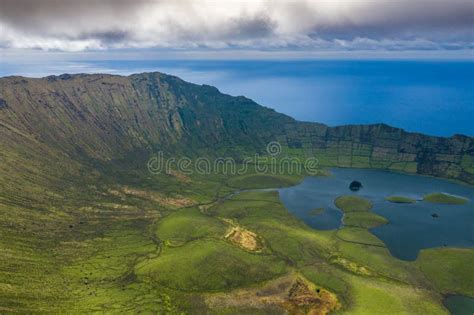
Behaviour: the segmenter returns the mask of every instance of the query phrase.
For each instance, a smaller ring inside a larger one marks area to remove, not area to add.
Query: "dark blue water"
[[[428,134],[449,136],[458,132],[474,136],[474,62],[424,61],[233,61],[194,60],[180,61],[175,60],[115,61],[34,62],[17,64],[1,62],[0,76],[15,74],[34,76],[42,76],[52,74],[86,72],[102,72],[120,74],[127,74],[148,71],[160,71],[176,75],[191,82],[217,86],[221,91],[234,95],[244,95],[253,99],[263,105],[274,108],[299,120],[321,122],[331,125],[369,123],[385,123],[411,131],[415,131]]]
[[[474,313],[474,300],[473,298],[462,296],[457,295],[448,297],[444,300],[444,304],[448,309],[452,315],[473,315]]]
[[[336,169],[331,170],[333,175],[329,177],[308,177],[299,185],[279,190],[281,200],[289,210],[312,227],[318,229],[335,229],[341,226],[342,213],[334,205],[334,201],[338,196],[346,194],[356,194],[372,201],[374,205],[373,211],[389,220],[389,224],[374,228],[370,231],[384,242],[393,256],[406,260],[414,260],[421,249],[444,246],[461,247],[474,247],[474,187],[430,177],[397,173],[381,170],[353,169]],[[470,202],[464,205],[441,205],[420,201],[413,204],[405,204],[393,203],[383,200],[388,196],[397,195],[420,199],[425,195],[434,192],[444,192],[469,198]],[[363,183],[363,189],[355,193],[349,190],[349,185],[352,180],[357,180]],[[317,215],[311,215],[310,210],[321,207],[327,209],[324,213]],[[440,217],[432,218],[432,213],[437,213]]]

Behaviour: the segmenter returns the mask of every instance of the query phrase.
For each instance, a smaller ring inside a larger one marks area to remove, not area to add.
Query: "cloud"
[[[474,27],[474,6],[471,0],[355,0],[231,0],[227,1],[199,0],[194,1],[144,0],[0,0],[0,46],[8,48],[26,48],[67,51],[100,50],[118,48],[226,49],[296,49],[335,50],[365,49],[376,50],[431,49],[473,49]]]

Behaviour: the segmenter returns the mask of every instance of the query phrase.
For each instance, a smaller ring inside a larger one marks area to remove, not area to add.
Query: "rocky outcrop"
[[[458,135],[448,138],[430,136],[409,132],[383,124],[369,125],[353,125],[334,127],[329,127],[322,125],[305,123],[289,127],[291,131],[281,138],[289,147],[306,149],[320,159],[321,164],[331,166],[385,168],[395,170],[456,179],[470,183],[474,183],[474,139],[468,136]]]

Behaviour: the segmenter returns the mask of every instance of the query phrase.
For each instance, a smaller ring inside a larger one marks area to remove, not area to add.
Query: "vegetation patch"
[[[409,197],[399,196],[389,196],[385,198],[385,200],[390,202],[397,203],[416,203],[417,201],[418,200]]]
[[[428,202],[440,204],[444,204],[459,205],[466,204],[469,200],[469,199],[462,197],[449,194],[445,193],[432,193],[432,194],[425,195],[423,200]]]
[[[253,254],[235,247],[224,240],[197,240],[175,248],[166,247],[159,257],[148,259],[139,263],[135,268],[135,272],[139,278],[151,283],[155,283],[173,289],[183,291],[213,291],[224,290],[253,284],[270,279],[282,274],[286,271],[286,266],[281,260],[270,255]]]
[[[336,235],[340,239],[344,241],[358,244],[385,247],[385,244],[373,234],[365,228],[351,227],[345,227],[338,230]]]
[[[442,298],[433,294],[429,291],[424,289],[416,288],[404,284],[391,281],[382,281],[369,278],[353,275],[344,277],[349,284],[349,302],[347,306],[344,310],[344,314],[358,315],[375,314],[418,314],[422,315],[427,314],[440,314],[447,315],[446,310],[439,301]]]
[[[335,205],[345,213],[349,212],[370,211],[373,207],[372,203],[368,200],[357,196],[349,195],[344,195],[346,196],[341,196],[335,199]]]
[[[294,264],[302,263],[313,260],[318,257],[328,255],[329,249],[335,241],[332,238],[334,231],[315,231],[293,216],[288,211],[280,202],[277,192],[270,192],[254,191],[252,192],[243,192],[208,210],[211,215],[222,217],[230,218],[239,224],[254,232],[265,240],[265,245],[276,255],[289,263]]]
[[[219,219],[203,214],[196,208],[185,208],[172,213],[158,222],[155,234],[160,240],[164,241],[169,245],[178,245],[186,243],[193,240],[212,237],[219,238],[226,232],[226,224]]]
[[[347,292],[348,288],[347,283],[343,278],[342,274],[345,272],[337,267],[330,264],[313,264],[311,265],[305,266],[298,270],[308,279],[308,280],[336,293],[342,300]]]
[[[345,226],[352,227],[371,228],[388,223],[387,219],[370,211],[372,208],[372,203],[368,200],[357,196],[347,195],[338,197],[335,201],[335,205],[344,212],[343,222]]]
[[[373,273],[379,275],[377,277],[389,279],[405,283],[426,283],[423,276],[412,263],[406,262],[393,257],[385,246],[376,246],[374,242],[372,241],[367,242],[349,241],[351,236],[345,235],[343,233],[343,238],[347,237],[347,240],[340,239],[340,242],[337,243],[337,249],[331,257],[340,257],[346,259],[350,262],[354,262],[358,266],[365,267]],[[352,233],[352,237],[363,237],[363,234],[355,235]]]
[[[387,224],[389,221],[385,218],[377,214],[370,212],[365,212],[361,211],[359,212],[353,211],[355,212],[349,212],[344,214],[343,221],[344,225],[350,227],[371,228],[382,225]]]
[[[474,283],[473,279],[474,271],[474,249],[470,248],[434,248],[432,249],[425,249],[421,251],[416,261],[416,263],[422,271],[436,286],[440,291],[446,294],[457,294],[469,296],[474,296]]]

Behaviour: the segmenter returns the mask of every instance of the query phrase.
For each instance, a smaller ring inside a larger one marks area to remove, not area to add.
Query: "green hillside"
[[[7,76],[0,81],[0,313],[88,313],[92,312],[123,313],[265,313],[324,314],[328,312],[411,314],[447,313],[441,303],[443,293],[473,295],[473,282],[446,286],[428,258],[450,251],[434,249],[424,252],[417,262],[406,262],[393,258],[381,242],[366,229],[384,223],[369,210],[348,215],[346,226],[337,231],[315,231],[291,216],[273,192],[250,192],[234,195],[237,190],[295,185],[306,174],[257,174],[253,167],[240,174],[220,172],[186,174],[175,169],[171,172],[154,174],[149,171],[149,159],[161,151],[168,158],[231,157],[240,165],[256,155],[269,157],[266,144],[277,140],[282,150],[275,158],[281,163],[284,157],[315,158],[319,161],[317,175],[325,175],[324,166],[383,168],[449,178],[474,184],[474,139],[463,136],[441,138],[409,133],[384,125],[330,127],[315,123],[303,123],[259,105],[247,98],[221,94],[215,87],[195,85],[162,73],[145,73],[128,76],[68,74],[37,79]],[[467,250],[460,255],[453,249],[452,265],[468,265],[473,251]],[[468,267],[450,269],[454,279],[461,279],[474,271]]]

